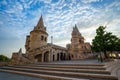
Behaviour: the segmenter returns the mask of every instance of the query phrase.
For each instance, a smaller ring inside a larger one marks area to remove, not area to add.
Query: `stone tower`
[[[76,25],[75,26],[74,28],[73,26],[73,30],[71,34],[72,36],[71,40],[71,44],[69,44],[67,45],[68,51],[68,52],[70,55],[71,59],[84,59],[86,55],[84,55],[88,52],[90,52],[90,44],[84,42],[84,38],[79,31]]]
[[[46,30],[46,27],[44,25],[42,16],[41,16],[38,22],[38,23],[30,33],[30,34],[31,35],[27,36],[26,41],[26,46],[25,44],[26,50],[26,52],[30,50],[32,50],[39,47],[46,45],[47,45],[48,32],[47,34]]]
[[[83,44],[84,43],[84,39],[81,35],[81,34],[78,29],[76,25],[75,26],[74,28],[73,26],[73,30],[71,36],[72,34],[71,43],[74,45],[79,44]]]

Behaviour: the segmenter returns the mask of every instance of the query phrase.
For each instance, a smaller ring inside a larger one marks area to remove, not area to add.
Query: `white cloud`
[[[103,1],[101,0],[81,0],[81,2],[85,3],[89,3],[94,2]]]
[[[5,5],[7,5],[7,1],[6,0],[2,0],[2,4]]]
[[[99,2],[103,0],[83,0],[76,2],[75,1],[75,0],[70,1],[70,0],[67,1],[63,0],[59,0],[58,2],[54,2],[54,3],[50,0],[19,0],[22,2],[7,2],[7,8],[1,12],[0,13],[1,14],[0,18],[1,22],[0,21],[0,26],[8,26],[5,28],[3,28],[3,30],[7,28],[14,32],[11,32],[7,30],[5,33],[8,34],[10,33],[10,37],[11,36],[18,38],[18,39],[23,38],[25,39],[25,36],[29,34],[29,33],[37,23],[42,12],[45,25],[49,34],[49,43],[50,41],[50,36],[54,36],[54,43],[59,45],[66,46],[66,44],[70,42],[71,37],[71,33],[74,25],[77,24],[78,27],[80,31],[87,41],[91,42],[95,35],[95,31],[98,26],[103,25],[108,25],[107,30],[114,33],[115,34],[120,34],[119,30],[120,30],[119,25],[120,27],[120,17],[119,13],[120,11],[120,7],[119,9],[120,4],[117,0],[109,4],[104,4],[96,7],[92,5],[91,6],[91,2]],[[40,5],[41,1],[45,4],[44,5]],[[23,43],[20,44],[24,45],[25,40],[22,40]],[[5,22],[8,22],[8,24],[5,24]],[[35,8],[36,6],[36,10]],[[9,26],[10,24],[10,28]]]

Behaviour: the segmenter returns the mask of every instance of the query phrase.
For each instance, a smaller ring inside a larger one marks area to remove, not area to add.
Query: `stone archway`
[[[66,54],[64,52],[63,60],[66,60]]]
[[[38,62],[42,62],[42,54],[39,54],[35,56],[35,58],[37,61]]]
[[[49,62],[49,51],[46,51],[44,54],[44,62]]]
[[[57,61],[61,60],[59,58],[59,53],[57,53]]]
[[[60,53],[60,60],[63,60],[63,53]]]
[[[55,61],[55,55],[53,55],[53,61]]]

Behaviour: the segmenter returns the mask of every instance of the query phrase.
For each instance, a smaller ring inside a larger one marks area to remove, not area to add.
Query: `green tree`
[[[117,38],[116,45],[115,51],[116,49],[116,51],[120,51],[120,37],[118,40]]]
[[[106,32],[105,29],[106,27],[101,26],[97,29],[96,30],[96,35],[94,39],[92,41],[92,49],[96,52],[104,52],[105,56],[106,57],[107,57],[106,53],[105,49],[106,51],[106,45],[105,36]]]
[[[10,61],[10,60],[7,56],[1,55],[0,55],[0,61],[5,61],[3,62]]]
[[[111,34],[113,33],[108,33],[105,35],[106,39],[106,44],[107,42],[106,47],[107,45],[106,50],[111,52],[114,51],[118,51],[119,39],[117,36],[113,35]]]
[[[105,56],[105,58],[109,58],[108,57],[106,53],[108,51],[112,51],[110,52],[115,51],[119,51],[120,47],[120,39],[116,36],[109,32],[107,32],[105,31],[106,27],[102,26],[99,26],[99,27],[100,28],[96,29],[96,35],[94,39],[92,41],[92,50],[96,52],[103,52]]]

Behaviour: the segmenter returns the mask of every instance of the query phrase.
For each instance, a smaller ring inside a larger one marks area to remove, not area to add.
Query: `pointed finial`
[[[41,16],[38,22],[37,27],[38,27],[41,28],[39,27],[43,28],[44,26],[42,15]]]
[[[78,29],[76,23],[74,28],[73,26],[72,36],[73,35],[80,35],[81,37],[81,34]]]
[[[79,31],[76,24],[75,25],[74,31],[75,30],[76,32],[80,32]]]
[[[77,27],[77,25],[75,24],[76,29]]]
[[[51,36],[51,44],[53,44],[53,36]]]
[[[19,51],[19,53],[22,53],[22,48],[20,48]]]

